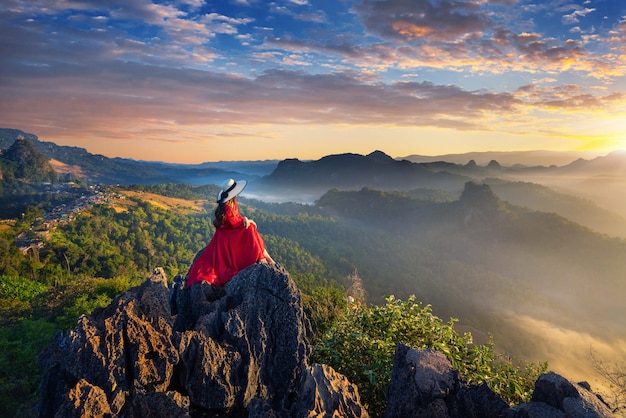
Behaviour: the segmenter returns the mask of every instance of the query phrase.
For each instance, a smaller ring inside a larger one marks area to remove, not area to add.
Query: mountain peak
[[[460,202],[463,208],[465,222],[480,220],[491,220],[497,213],[501,204],[500,200],[493,192],[490,186],[486,184],[480,184],[470,181],[465,184],[465,188],[460,197]]]
[[[367,155],[367,157],[374,160],[378,162],[391,162],[395,161],[394,159],[385,153],[379,150],[377,150]]]
[[[10,147],[0,156],[0,160],[6,168],[6,171],[11,173],[14,178],[33,181],[52,181],[56,180],[56,173],[45,156],[39,151],[31,141],[20,135]]]
[[[499,162],[495,160],[492,160],[488,163],[487,168],[492,169],[498,169],[498,170],[502,168]]]

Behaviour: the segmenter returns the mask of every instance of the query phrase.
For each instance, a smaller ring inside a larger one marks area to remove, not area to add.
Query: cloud
[[[277,2],[272,2],[268,4],[270,13],[280,15],[289,16],[297,20],[308,22],[320,23],[324,23],[327,21],[325,13],[321,10],[314,10],[307,0],[287,0],[285,5],[278,4]],[[295,4],[296,8],[293,7]]]
[[[584,91],[582,87],[572,84],[565,84],[565,85],[542,87],[535,85],[528,85],[520,87],[517,91],[516,97],[528,103],[538,107],[551,108],[558,110],[575,110],[587,112],[603,110],[607,112],[614,112],[626,99],[626,93],[615,92],[604,95],[595,95]]]
[[[479,71],[485,73],[501,74],[508,71],[536,72],[545,71],[556,73],[571,70],[585,72],[593,76],[601,76],[597,70],[599,63],[581,41],[570,39],[562,40],[533,31],[519,31],[516,27],[523,24],[522,13],[537,12],[537,8],[544,7],[548,10],[547,5],[536,5],[535,9],[527,5],[517,8],[506,7],[500,8],[494,7],[498,2],[460,1],[452,2],[443,0],[433,1],[425,0],[411,1],[401,0],[387,1],[365,0],[353,9],[368,30],[386,41],[385,48],[395,52],[387,56],[393,56],[393,66],[406,69],[423,67],[457,70]],[[590,8],[576,8],[563,19],[570,23],[596,10]],[[501,5],[512,6],[517,2],[500,2]],[[361,50],[367,50],[372,55],[368,48],[360,45]]]
[[[489,22],[487,16],[481,12],[478,2],[470,1],[459,1],[455,2],[443,1],[432,2],[428,0],[406,1],[401,0],[389,1],[365,0],[353,8],[355,9],[367,29],[385,38],[398,38],[405,39],[420,38],[440,40],[453,40],[470,33],[481,32]]]
[[[576,24],[580,22],[579,18],[584,17],[588,14],[595,11],[595,8],[582,8],[574,4],[574,9],[571,13],[567,14],[562,17],[562,22],[567,25],[572,25]]]
[[[530,4],[513,1],[364,0],[347,8],[346,1],[321,10],[307,1],[244,2],[232,0],[212,9],[199,0],[155,4],[147,0],[78,1],[6,0],[0,8],[0,103],[2,119],[18,125],[42,127],[49,136],[74,130],[108,138],[136,131],[141,124],[158,133],[160,120],[166,130],[196,131],[200,126],[241,133],[241,127],[268,124],[292,126],[297,124],[426,127],[525,134],[530,131],[568,136],[569,132],[558,121],[570,121],[570,115],[618,111],[625,98],[615,81],[626,74],[626,20],[589,30],[571,31],[565,36],[550,36],[532,20],[539,10],[559,24],[565,14],[577,19],[592,18],[592,8],[570,7],[566,1]]]

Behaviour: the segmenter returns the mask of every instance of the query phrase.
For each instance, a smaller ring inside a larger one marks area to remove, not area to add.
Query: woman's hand
[[[246,217],[243,217],[244,226],[246,229],[252,224],[256,225],[255,221],[252,220]]]
[[[264,260],[270,263],[275,264],[275,262],[269,254],[265,248],[264,253]]]

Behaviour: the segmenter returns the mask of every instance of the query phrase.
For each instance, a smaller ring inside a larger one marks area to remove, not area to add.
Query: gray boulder
[[[385,418],[509,418],[606,418],[614,416],[605,403],[591,391],[588,385],[572,383],[555,373],[546,373],[537,380],[531,402],[511,407],[485,384],[477,385],[469,384],[461,378],[445,355],[434,350],[415,350],[400,343],[396,349],[391,381],[388,390],[388,406],[385,414]]]
[[[367,411],[361,406],[357,388],[328,366],[309,364],[310,346],[310,325],[303,311],[299,291],[285,270],[275,265],[259,263],[241,272],[221,289],[202,282],[186,289],[181,282],[175,282],[170,293],[163,269],[157,269],[147,281],[115,298],[109,306],[79,319],[77,327],[65,334],[59,334],[53,343],[40,354],[39,359],[44,368],[39,409],[41,417],[81,416],[168,417],[202,416],[273,417],[326,416],[367,417]]]
[[[450,417],[481,418],[502,417],[508,409],[508,405],[485,385],[471,385],[463,381],[446,356],[438,351],[429,349],[420,351],[412,349],[404,344],[399,344],[396,349],[390,384],[388,388],[388,406],[385,414],[385,418],[446,418]]]
[[[555,373],[546,373],[539,378],[535,384],[533,395],[530,403],[522,404],[513,407],[510,416],[514,418],[550,418],[554,417],[577,418],[604,418],[613,417],[614,415],[600,397],[592,392],[588,384],[584,383],[574,383]]]

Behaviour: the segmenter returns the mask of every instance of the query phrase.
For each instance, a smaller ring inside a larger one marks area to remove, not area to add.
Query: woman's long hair
[[[213,224],[215,228],[219,228],[225,224],[227,219],[235,220],[239,215],[238,206],[236,202],[236,198],[235,198],[223,203],[219,203],[215,210]]]

